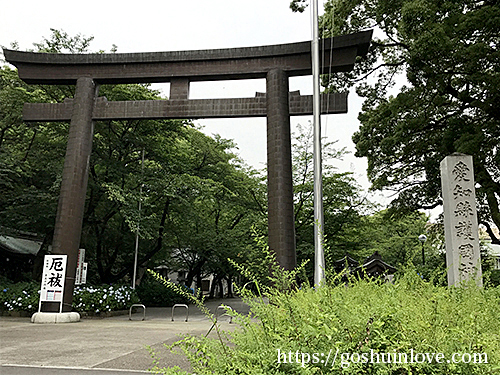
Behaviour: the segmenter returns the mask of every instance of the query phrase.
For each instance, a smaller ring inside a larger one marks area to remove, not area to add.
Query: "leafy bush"
[[[81,287],[75,287],[73,299],[73,307],[76,311],[97,313],[120,310],[126,310],[133,304],[138,302],[139,300],[134,290],[128,286],[115,287],[111,285],[106,285],[99,287],[89,287],[85,286]]]
[[[136,288],[138,296],[141,302],[147,306],[156,307],[170,307],[177,303],[187,303],[187,297],[181,292],[188,292],[188,288],[181,285],[179,291],[169,288],[145,275],[140,285]]]
[[[131,287],[125,286],[116,287],[105,285],[100,287],[82,286],[78,286],[74,288],[73,309],[79,312],[87,312],[96,313],[128,309],[130,305],[139,301],[135,292]],[[23,311],[31,314],[38,311],[40,291],[40,284],[37,282],[23,282],[21,283],[10,284],[4,283],[0,293],[0,311]]]
[[[38,310],[39,300],[39,294],[40,284],[33,282],[23,282],[14,284],[8,283],[3,283],[3,287],[0,293],[0,311],[24,311],[28,313],[32,313]]]
[[[472,284],[462,288],[449,288],[437,286],[423,280],[412,270],[407,272],[393,284],[385,284],[374,281],[352,280],[348,287],[332,282],[316,289],[309,287],[286,291],[265,287],[265,293],[255,295],[245,291],[241,291],[252,312],[251,318],[233,313],[240,327],[233,333],[220,334],[218,339],[203,337],[187,337],[175,344],[183,349],[197,374],[325,374],[333,373],[354,374],[489,374],[500,370],[500,288],[481,289]],[[370,363],[373,354],[386,353],[396,354],[406,353],[409,359],[412,353],[444,353],[444,363],[405,363],[401,360],[397,363]],[[450,360],[454,353],[486,353],[488,363],[454,363]],[[173,369],[156,369],[165,374],[178,373]],[[323,364],[330,352],[332,358],[328,364]],[[363,354],[367,356],[368,362],[361,359]],[[278,361],[278,349],[282,355]],[[315,352],[317,361],[313,364]],[[337,361],[332,365],[334,355]]]
[[[490,285],[496,287],[500,287],[500,270],[496,270],[496,269],[490,271],[489,282]]]

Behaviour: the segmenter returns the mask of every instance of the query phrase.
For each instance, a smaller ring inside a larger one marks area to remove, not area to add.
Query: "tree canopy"
[[[375,29],[375,37],[367,57],[357,61],[354,71],[324,78],[323,84],[330,90],[345,90],[355,85],[357,93],[366,99],[359,117],[362,126],[353,138],[356,145],[356,156],[368,158],[368,173],[373,189],[390,189],[399,193],[392,203],[392,209],[408,211],[423,208],[432,208],[441,204],[439,163],[446,156],[456,152],[473,155],[480,223],[486,226],[494,242],[500,243],[490,229],[493,223],[500,228],[500,155],[499,150],[500,128],[500,4],[496,1],[456,0],[355,0],[330,0],[325,5],[325,13],[320,20],[320,29],[324,37],[339,35],[367,29]],[[296,10],[304,6],[302,1],[293,1]]]

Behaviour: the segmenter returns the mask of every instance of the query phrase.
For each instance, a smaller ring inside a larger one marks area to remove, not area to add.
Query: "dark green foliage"
[[[124,310],[128,310],[131,305],[139,302],[136,291],[129,286],[124,286],[103,285],[99,286],[77,286],[74,291],[73,304],[73,309],[79,312],[84,313],[99,314],[111,311]]]
[[[0,312],[19,311],[23,311],[30,314],[38,311],[40,283],[34,282],[29,282],[11,283],[7,280],[3,279],[0,285]]]
[[[185,295],[156,281],[148,274],[144,276],[144,277],[140,285],[136,287],[137,294],[141,303],[149,307],[170,307],[177,303],[188,303],[188,300]],[[179,287],[185,289],[186,294],[190,292],[186,287],[181,286]]]
[[[320,28],[323,36],[332,36],[374,28],[376,32],[368,56],[358,61],[353,71],[324,77],[324,85],[333,91],[342,91],[355,85],[357,93],[365,99],[359,118],[361,126],[353,138],[356,145],[356,156],[368,158],[368,175],[374,189],[385,189],[397,192],[391,208],[400,213],[423,208],[432,208],[441,204],[439,163],[447,156],[455,152],[468,154],[473,156],[479,219],[488,229],[493,225],[500,227],[500,155],[499,151],[500,127],[500,54],[498,40],[500,33],[500,5],[498,1],[459,0],[455,1],[413,0],[329,0],[325,5],[325,14],[321,17]],[[490,236],[495,243],[500,243],[500,239],[489,229]]]
[[[492,270],[491,273],[490,277],[490,281],[491,285],[498,287],[500,287],[500,270]]]

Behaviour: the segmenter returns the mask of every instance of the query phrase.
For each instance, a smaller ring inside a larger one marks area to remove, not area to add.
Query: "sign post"
[[[67,260],[67,255],[45,255],[40,297],[39,308],[38,312],[41,312],[42,302],[60,302],[60,308],[59,312],[62,313],[63,303],[64,282],[65,280]]]
[[[87,272],[88,262],[87,264],[86,262],[82,264],[81,282],[80,284],[86,284]]]
[[[76,322],[80,321],[80,315],[76,312],[63,312],[65,284],[66,273],[68,260],[68,256],[64,254],[58,255],[45,255],[44,259],[44,263],[38,312],[34,313],[31,318],[31,323],[63,323]],[[43,302],[54,303],[59,303],[59,312],[41,312]],[[86,279],[86,266],[82,274]]]
[[[75,285],[79,285],[84,284],[83,279],[83,271],[85,255],[85,249],[79,249],[77,261],[76,273],[75,280]]]

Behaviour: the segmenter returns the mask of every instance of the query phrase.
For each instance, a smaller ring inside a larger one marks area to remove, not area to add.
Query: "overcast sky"
[[[32,43],[41,41],[43,37],[49,37],[51,28],[65,31],[72,36],[79,34],[95,37],[89,49],[93,51],[103,50],[109,51],[114,43],[118,48],[117,53],[189,50],[256,46],[306,41],[312,38],[312,18],[309,8],[302,14],[293,13],[289,8],[289,0],[178,0],[125,2],[88,0],[82,1],[24,0],[10,1],[2,3],[2,17],[0,23],[0,45],[9,48],[12,42],[17,42],[21,50],[33,48]],[[197,121],[208,134],[218,133],[225,138],[233,139],[238,145],[238,154],[251,166],[262,169],[266,161],[266,118],[248,119],[217,119]],[[328,142],[338,140],[338,147],[345,147],[352,153],[341,163],[335,163],[341,172],[352,171],[365,190],[369,185],[366,178],[366,161],[355,157],[352,135],[359,127],[357,117],[362,101],[352,92],[348,100],[349,114],[322,116],[322,132]],[[265,80],[193,83],[190,89],[190,98],[254,97],[256,91],[265,92]],[[300,90],[302,94],[312,94],[312,77],[291,77],[290,90]],[[298,123],[305,125],[312,121],[312,116],[292,117],[292,132]],[[168,85],[158,87],[167,95]]]

